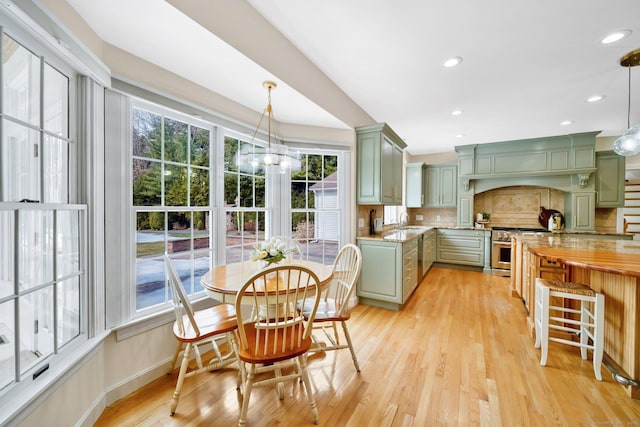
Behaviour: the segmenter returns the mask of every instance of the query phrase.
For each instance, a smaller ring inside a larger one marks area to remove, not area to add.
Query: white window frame
[[[84,63],[58,42],[14,5],[1,4],[0,9],[1,27],[8,35],[68,78],[68,134],[63,136],[70,144],[68,160],[68,200],[64,203],[41,203],[31,204],[8,202],[0,202],[0,209],[7,211],[30,210],[45,210],[53,213],[66,210],[78,211],[80,215],[79,232],[79,244],[80,270],[79,275],[81,282],[79,302],[80,306],[80,334],[37,363],[20,377],[20,381],[4,388],[0,393],[0,424],[17,423],[40,402],[55,391],[55,385],[73,374],[75,366],[90,354],[104,337],[102,301],[100,296],[104,285],[101,275],[101,260],[95,255],[99,250],[102,240],[102,220],[100,203],[94,203],[103,183],[100,173],[102,169],[99,163],[93,168],[86,167],[88,162],[95,164],[95,160],[101,160],[102,127],[100,122],[102,114],[101,85],[90,78],[78,74],[98,64],[96,75],[105,76],[99,62]],[[50,286],[56,287],[63,278],[56,278]],[[47,375],[32,375],[41,371]],[[42,136],[45,131],[40,130]],[[53,228],[55,234],[55,222]]]

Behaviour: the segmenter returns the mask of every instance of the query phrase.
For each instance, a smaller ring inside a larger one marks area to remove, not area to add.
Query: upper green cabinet
[[[403,151],[407,146],[398,135],[385,123],[380,123],[374,125],[364,126],[356,128],[357,140],[357,203],[364,204],[402,205]]]
[[[412,208],[419,208],[424,206],[425,202],[426,180],[426,165],[421,162],[419,163],[411,163],[406,165],[406,193],[405,202],[407,207]]]
[[[612,151],[603,151],[601,152],[596,152],[596,166],[597,170],[595,174],[596,207],[624,207],[625,201],[625,157],[618,155]]]
[[[429,207],[456,207],[457,203],[457,166],[453,164],[443,164],[439,165],[430,165],[426,167],[426,193],[424,206]]]

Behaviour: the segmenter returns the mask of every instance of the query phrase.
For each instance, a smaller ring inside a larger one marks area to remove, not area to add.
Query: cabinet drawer
[[[402,245],[403,255],[406,256],[411,252],[413,251],[417,251],[418,243],[419,239],[416,238],[403,243]]]
[[[438,247],[441,248],[447,247],[460,249],[467,250],[484,251],[484,243],[483,238],[471,236],[455,236],[439,235],[438,238]]]
[[[566,265],[559,262],[560,261],[555,261],[543,258],[538,258],[539,262],[539,267],[542,268],[552,268],[565,269]]]
[[[484,262],[484,253],[474,252],[468,252],[452,250],[447,250],[439,248],[437,254],[437,261],[447,263],[469,265],[478,266],[482,266]]]

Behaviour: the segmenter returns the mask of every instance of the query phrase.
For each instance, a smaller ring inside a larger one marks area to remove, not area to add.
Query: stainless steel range
[[[503,227],[492,227],[492,243],[491,258],[492,274],[509,277],[511,268],[511,233],[528,233],[535,234],[540,233],[542,234],[550,232],[548,230],[541,228]]]

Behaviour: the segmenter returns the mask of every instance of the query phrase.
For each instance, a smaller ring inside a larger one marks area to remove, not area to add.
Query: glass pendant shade
[[[613,147],[614,152],[620,155],[625,156],[630,156],[635,155],[640,153],[640,125],[636,125],[628,130],[614,142]]]
[[[636,49],[621,58],[620,65],[628,68],[629,81],[627,125],[629,129],[617,139],[614,142],[612,147],[614,152],[623,156],[632,156],[640,153],[640,125],[630,126],[631,98],[631,68],[640,64],[640,49]]]

